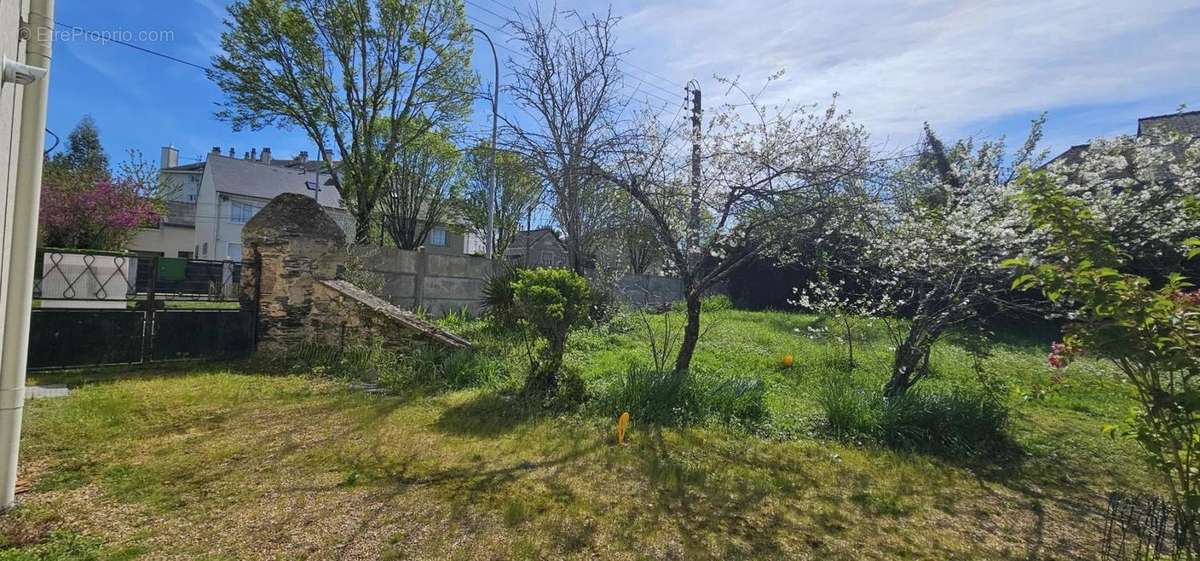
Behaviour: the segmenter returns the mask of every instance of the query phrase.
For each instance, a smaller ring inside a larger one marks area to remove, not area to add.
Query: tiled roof
[[[1200,136],[1200,111],[1192,111],[1140,118],[1138,122],[1138,137],[1155,128],[1163,128],[1193,136]]]
[[[308,196],[312,196],[314,192],[306,188],[306,182],[315,180],[315,174],[296,168],[264,164],[258,161],[233,158],[213,154],[208,157],[206,173],[211,174],[217,192],[267,199],[271,199],[282,193],[294,193]],[[328,177],[323,174],[320,179],[323,185],[319,195],[319,201],[322,206],[334,208],[343,208],[338,192],[328,182]]]

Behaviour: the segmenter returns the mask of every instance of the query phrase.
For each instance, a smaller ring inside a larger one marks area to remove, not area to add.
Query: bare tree
[[[612,196],[616,186],[606,178],[589,173],[589,168],[612,154],[620,139],[613,124],[621,111],[617,98],[622,76],[619,66],[621,55],[615,48],[613,29],[619,19],[609,14],[591,17],[552,9],[548,14],[535,8],[508,24],[525,58],[521,63],[509,62],[514,79],[507,91],[533,123],[509,124],[516,149],[525,154],[548,188],[553,215],[563,231],[571,269],[583,273],[594,253],[596,241],[615,227],[620,210],[617,198]]]
[[[815,222],[814,215],[844,200],[843,193],[861,188],[862,178],[871,164],[867,133],[831,104],[822,112],[810,106],[782,106],[771,110],[760,105],[757,95],[747,95],[748,104],[721,107],[708,121],[701,145],[700,176],[691,183],[692,164],[675,156],[670,149],[681,141],[680,131],[663,128],[658,120],[651,120],[613,165],[598,164],[592,170],[619,185],[641,204],[653,221],[657,237],[669,262],[684,283],[687,317],[674,367],[678,372],[688,369],[701,333],[701,302],[704,292],[748,260],[774,248],[780,241],[776,228],[781,221]],[[679,208],[691,208],[694,201],[700,207],[685,220],[672,219]]]

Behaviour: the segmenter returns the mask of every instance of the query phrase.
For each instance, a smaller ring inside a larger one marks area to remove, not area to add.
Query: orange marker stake
[[[630,416],[628,412],[623,412],[620,416],[617,423],[617,444],[621,446],[627,446],[625,439],[625,433],[630,420]]]

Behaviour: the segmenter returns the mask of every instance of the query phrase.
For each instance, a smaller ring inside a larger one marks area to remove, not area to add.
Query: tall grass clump
[[[824,415],[824,428],[835,438],[866,439],[894,449],[923,452],[948,457],[971,457],[1008,452],[1014,445],[1008,433],[1010,411],[1002,400],[984,391],[958,386],[936,392],[929,390],[912,392],[888,399],[883,397],[879,388],[864,384],[848,376],[830,376],[821,381],[816,394],[818,403]]]
[[[607,413],[628,410],[633,418],[648,424],[668,426],[684,426],[716,420],[733,426],[752,427],[757,426],[767,421],[766,388],[760,380],[744,378],[725,378],[698,371],[659,370],[634,365],[610,389],[608,395],[599,402]]]
[[[825,428],[834,436],[840,438],[872,437],[879,432],[879,413],[882,406],[882,400],[878,393],[870,391],[863,385],[856,383],[850,376],[840,375],[831,375],[822,381],[816,392],[816,401],[824,413]]]
[[[267,358],[262,362],[283,373],[310,375],[347,382],[354,381],[374,383],[394,393],[416,390],[444,390],[498,384],[504,377],[503,365],[471,349],[448,350],[420,345],[401,351],[387,348],[380,340],[340,346],[311,341],[303,342],[278,355]]]

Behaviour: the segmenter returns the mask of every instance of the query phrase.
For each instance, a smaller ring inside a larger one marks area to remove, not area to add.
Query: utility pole
[[[691,93],[692,111],[691,123],[692,127],[691,141],[692,145],[690,190],[690,207],[688,216],[686,245],[689,274],[695,271],[699,264],[700,240],[701,184],[701,118],[702,112],[701,93],[698,82],[691,80],[686,89]]]
[[[492,99],[492,103],[491,164],[488,200],[487,205],[487,226],[486,257],[490,259],[494,258],[494,251],[496,239],[495,228],[495,220],[497,181],[497,144],[499,73],[498,58],[494,45],[489,35],[484,31],[476,27],[472,29],[481,34],[488,42],[493,54],[495,72]]]

